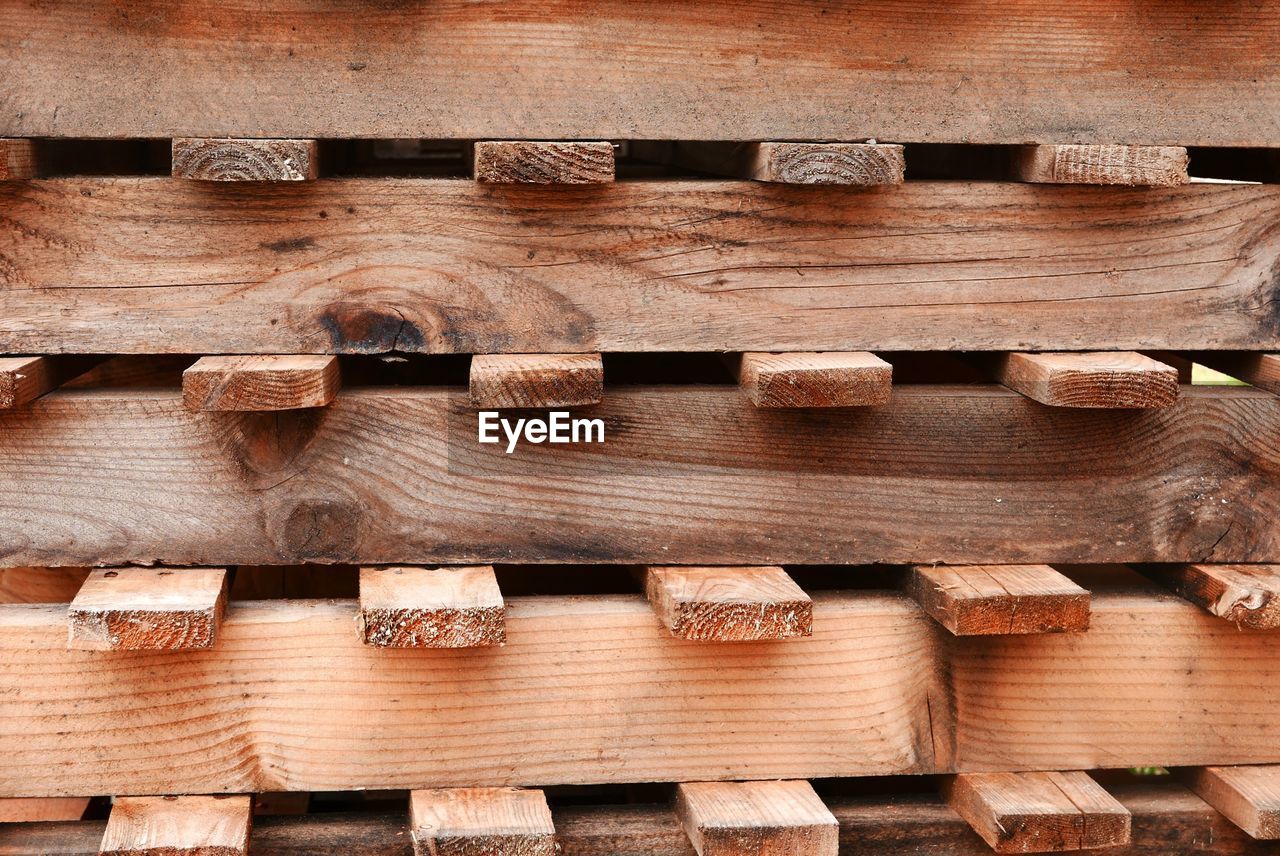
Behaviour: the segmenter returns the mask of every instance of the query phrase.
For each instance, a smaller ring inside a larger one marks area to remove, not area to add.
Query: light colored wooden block
[[[599,403],[603,395],[603,363],[600,354],[531,354],[527,355],[477,355],[472,358],[470,370],[470,395],[473,406],[480,408],[548,408],[586,406]]]
[[[1089,629],[1090,593],[1048,565],[1006,565],[1002,566],[915,566],[908,570],[906,589],[928,614],[957,636],[1023,634],[1081,631]]]
[[[68,648],[84,650],[184,650],[210,648],[215,643],[227,596],[227,574],[225,569],[203,568],[119,568],[93,570],[68,608]]]
[[[88,798],[70,797],[54,797],[52,798],[8,798],[0,799],[0,823],[50,822],[79,821],[90,802]]]
[[[205,356],[183,373],[183,398],[186,409],[200,411],[273,411],[320,407],[330,404],[336,396],[341,384],[338,359],[333,356],[317,355]]]
[[[1188,154],[1186,148],[1172,146],[1083,145],[1027,145],[1015,152],[1014,169],[1015,177],[1025,182],[1069,184],[1147,186],[1175,186],[1188,183]]]
[[[745,856],[750,853],[765,856],[836,856],[839,848],[839,827],[836,819],[806,781],[768,781],[764,782],[725,782],[685,783],[677,786],[675,811],[699,856]]]
[[[174,138],[172,142],[171,176],[178,178],[217,182],[290,182],[314,180],[318,175],[318,146],[316,140],[296,139]]]
[[[884,405],[890,400],[893,366],[873,354],[864,352],[796,352],[792,353],[744,353],[737,368],[740,388],[756,406],[777,408],[798,407],[847,407]]]
[[[1186,564],[1175,566],[1148,568],[1145,573],[1190,602],[1241,627],[1257,630],[1271,630],[1280,628],[1280,565],[1220,564]]]
[[[1280,393],[1280,355],[1254,352],[1198,352],[1193,355],[1194,361],[1256,387],[1275,393]]]
[[[781,567],[654,567],[645,569],[646,594],[660,620],[675,637],[699,641],[722,642],[777,640],[810,636],[812,632],[812,601]]]
[[[117,797],[114,802],[100,848],[100,856],[247,856],[252,819],[251,797],[244,795],[220,796],[171,796]]]
[[[761,181],[790,184],[871,186],[901,184],[904,180],[905,164],[904,147],[900,145],[838,142],[761,142],[747,144],[740,176]]]
[[[415,854],[424,856],[556,856],[557,850],[552,816],[542,791],[510,788],[417,789],[410,794],[411,831]]]
[[[505,644],[505,606],[492,566],[446,568],[404,567],[365,567],[360,569],[360,597],[359,628],[362,641],[372,646],[394,648],[464,648]]]
[[[1280,766],[1238,766],[1234,767],[1203,767],[1189,770],[1184,777],[1191,789],[1238,827],[1255,839],[1272,840],[1280,839]]]
[[[1157,408],[1173,406],[1179,396],[1177,369],[1135,352],[1092,352],[1086,353],[1011,353],[996,358],[993,364],[996,381],[1045,405],[1082,408]]]
[[[614,182],[615,158],[613,144],[606,142],[481,141],[477,141],[474,148],[474,178],[483,183],[518,184],[597,184]]]
[[[27,139],[16,139],[0,138],[0,181],[28,179],[34,178],[38,176],[37,160],[33,142]]]

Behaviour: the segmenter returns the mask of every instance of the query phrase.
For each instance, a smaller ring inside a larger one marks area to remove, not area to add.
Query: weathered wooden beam
[[[737,182],[657,180],[588,187],[498,189],[471,181],[390,178],[325,180],[303,187],[246,183],[209,188],[160,178],[80,178],[0,184],[0,209],[13,227],[0,232],[0,253],[10,260],[0,287],[0,350],[12,353],[549,353],[632,351],[803,351],[1280,349],[1271,284],[1262,274],[1280,264],[1280,187],[1204,185],[1138,190],[982,182],[910,182],[889,192],[853,193],[841,188],[779,186]],[[370,273],[370,247],[377,247],[377,275]],[[1010,212],[1036,210],[1034,221]]]
[[[1087,850],[1124,845],[1130,843],[1131,819],[1129,811],[1084,772],[1028,772],[963,774],[946,781],[943,792],[946,800],[997,853],[1057,852]]]
[[[322,407],[333,402],[342,383],[337,357],[318,355],[264,356],[205,356],[182,373],[183,404],[191,411],[273,411]]]
[[[142,854],[162,854],[166,856],[247,856],[252,818],[251,797],[242,795],[221,795],[217,796],[159,796],[117,797],[113,805],[100,846],[100,856],[138,856]]]
[[[993,358],[990,362],[994,378],[1000,383],[1043,404],[1062,407],[1091,408],[1159,408],[1171,406],[1177,399],[1179,391],[1177,370],[1138,353],[1121,352],[1117,353],[1010,353]]]
[[[1280,565],[1185,564],[1175,566],[1147,568],[1143,572],[1190,602],[1243,628],[1268,631],[1280,628]]]
[[[1069,184],[1142,186],[1162,187],[1183,185],[1189,182],[1187,169],[1189,161],[1187,150],[1179,146],[1074,145],[1027,145],[1016,149],[1013,166],[1014,177],[1025,182]]]
[[[836,819],[807,781],[766,781],[762,782],[708,782],[679,784],[676,790],[676,812],[698,856],[739,856],[753,853],[783,856],[838,856],[839,827]]]
[[[661,623],[676,637],[695,641],[732,642],[788,639],[812,635],[812,600],[781,567],[648,567],[645,572],[646,594]]]
[[[736,143],[676,142],[668,143],[633,144],[639,156],[686,169],[745,179],[782,184],[868,186],[903,184],[905,167],[904,149],[902,145],[840,142],[758,142]]]
[[[600,184],[613,182],[615,169],[614,147],[610,142],[479,141],[474,145],[473,174],[477,182],[496,184],[545,184],[549,185]]]
[[[737,362],[736,367],[740,388],[757,407],[833,407],[876,406],[886,404],[891,394],[893,367],[873,354],[865,352],[839,353],[744,353]]]
[[[466,648],[505,644],[505,606],[492,566],[451,568],[396,567],[360,568],[360,605],[358,623],[361,639],[368,645],[387,648]]]
[[[413,791],[410,796],[410,824],[415,853],[419,856],[467,856],[491,853],[506,856],[555,856],[558,852],[552,814],[542,791],[510,788],[446,788]]]
[[[1090,593],[1048,565],[988,565],[983,566],[916,566],[907,570],[906,589],[928,614],[957,636],[971,636],[1085,631],[1089,627]]]
[[[1267,391],[1280,394],[1280,355],[1264,353],[1238,352],[1198,352],[1187,355],[1195,362]]]
[[[215,642],[227,599],[227,574],[225,569],[201,568],[162,569],[148,568],[117,568],[93,570],[67,609],[68,648],[92,651],[125,650],[155,650],[176,651],[211,648]]]
[[[1280,840],[1280,766],[1235,766],[1231,767],[1202,767],[1187,771],[1185,778],[1190,788],[1252,838],[1262,840]]]
[[[469,383],[471,402],[476,408],[550,408],[586,406],[599,403],[603,395],[604,372],[601,354],[581,354],[475,355],[471,361]]]
[[[318,143],[311,139],[234,139],[174,138],[172,142],[172,177],[217,182],[291,182],[315,180],[318,176]]]
[[[14,823],[77,821],[82,818],[90,799],[78,797],[57,797],[45,798],[32,797],[0,799],[0,824]]]
[[[8,139],[0,138],[0,181],[28,179],[34,178],[38,176],[37,158],[33,141],[25,139]]]

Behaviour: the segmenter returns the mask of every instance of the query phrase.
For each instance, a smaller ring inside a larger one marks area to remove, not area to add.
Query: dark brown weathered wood
[[[1274,270],[1280,262],[1280,187],[1203,185],[1158,189],[1091,188],[999,183],[921,182],[877,192],[710,181],[625,181],[605,187],[492,187],[469,181],[355,178],[294,185],[229,184],[216,189],[159,178],[97,179],[0,184],[0,208],[14,227],[0,232],[0,350],[16,353],[379,353],[391,351],[473,353],[592,353],[604,351],[1025,350],[1280,348]]]
[[[1175,186],[1188,183],[1188,154],[1185,148],[1177,147],[1105,145],[1038,145],[1022,146],[1015,152],[1013,166],[1014,177],[1023,181],[1042,183],[1137,186]]]
[[[495,184],[602,184],[614,181],[615,162],[613,145],[607,142],[477,141],[474,146],[473,161],[473,177],[479,182]]]
[[[318,175],[318,145],[315,140],[297,139],[203,139],[180,138],[172,140],[172,177],[210,182],[290,182],[314,180]]]

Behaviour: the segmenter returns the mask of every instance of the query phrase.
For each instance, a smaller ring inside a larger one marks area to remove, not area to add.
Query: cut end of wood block
[[[119,797],[114,801],[100,848],[100,856],[142,856],[149,853],[158,856],[247,856],[252,820],[252,798],[246,795]]]
[[[773,408],[818,408],[876,406],[888,403],[891,394],[893,369],[890,364],[869,352],[743,353],[738,373],[741,388],[755,406]]]
[[[314,139],[233,139],[174,138],[172,142],[172,177],[215,182],[289,182],[314,180],[318,175],[318,145]]]
[[[501,645],[506,641],[505,606],[493,568],[489,566],[445,568],[402,567],[366,567],[360,569],[360,605],[358,623],[362,641],[371,646],[389,648],[465,648]]]
[[[1202,564],[1182,565],[1148,569],[1146,573],[1188,601],[1240,627],[1255,630],[1280,630],[1280,565]]]
[[[0,138],[0,181],[29,179],[37,177],[37,160],[33,141],[25,139]]]
[[[1131,818],[1128,810],[1085,773],[1080,772],[962,774],[949,778],[942,789],[946,801],[996,853],[1031,853],[1088,850],[1129,844],[1131,832]]]
[[[648,567],[645,572],[646,593],[659,619],[675,637],[694,641],[725,642],[780,640],[812,635],[812,601],[781,567]]]
[[[54,387],[54,372],[49,358],[37,356],[25,357],[0,357],[0,410],[18,407],[44,394]]]
[[[905,171],[904,146],[891,144],[831,142],[823,143],[798,142],[764,142],[755,144],[749,160],[750,177],[757,180],[788,184],[866,186],[903,184]]]
[[[474,176],[478,182],[504,184],[597,184],[614,182],[615,158],[613,144],[604,142],[477,141],[474,148]]]
[[[321,355],[204,356],[183,373],[183,402],[187,409],[197,411],[274,411],[322,407],[333,401],[342,385],[337,357]]]
[[[600,354],[537,354],[531,355],[477,355],[472,358],[469,383],[471,403],[478,408],[546,408],[587,406],[599,403],[603,396],[603,362]]]
[[[928,614],[957,636],[1031,634],[1086,631],[1089,627],[1091,603],[1090,593],[1048,565],[1010,565],[1006,566],[914,566],[907,571],[906,591]]]
[[[676,812],[698,856],[741,856],[745,854],[776,854],[780,856],[836,856],[839,848],[839,829],[837,820],[806,781],[769,781],[765,782],[712,782],[679,784],[676,793]]]
[[[1022,181],[1041,183],[1141,186],[1176,186],[1188,183],[1188,152],[1184,147],[1106,145],[1030,145],[1021,147],[1015,154],[1014,173]]]
[[[227,574],[225,569],[195,568],[120,568],[92,570],[68,608],[69,633],[67,646],[72,649],[104,651],[143,650],[186,650],[210,648],[215,643],[227,596]]]
[[[417,790],[410,796],[410,822],[415,854],[419,856],[476,856],[480,854],[502,854],[506,856],[555,856],[557,849],[552,815],[542,791],[510,788],[458,788]]]
[[[1186,771],[1180,776],[1194,792],[1252,838],[1260,840],[1280,840],[1280,766],[1274,765],[1257,766],[1211,767],[1194,768]]]
[[[1177,370],[1144,355],[1132,352],[1091,352],[1087,353],[1010,353],[995,361],[995,376],[1000,383],[1043,404],[1053,406],[1083,408],[1143,409],[1169,407],[1177,402],[1179,391]]]

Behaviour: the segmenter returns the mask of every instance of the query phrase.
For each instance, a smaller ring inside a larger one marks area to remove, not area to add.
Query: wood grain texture
[[[55,797],[51,798],[22,798],[0,799],[0,823],[19,823],[77,821],[81,819],[89,803],[88,798],[70,797]]]
[[[473,175],[478,182],[501,184],[608,184],[614,180],[615,162],[613,145],[608,142],[477,141],[474,146]]]
[[[1197,352],[1189,355],[1196,362],[1262,389],[1275,393],[1280,393],[1280,355],[1254,352]]]
[[[69,603],[79,591],[91,570],[87,568],[74,568],[17,567],[13,568],[0,568],[0,603]]]
[[[1189,183],[1188,170],[1189,157],[1185,148],[1174,146],[1072,145],[1032,145],[1019,147],[1014,158],[1014,176],[1021,181],[1046,183],[1166,187]]]
[[[1190,770],[1185,778],[1192,790],[1255,840],[1280,840],[1280,766],[1238,766],[1234,767],[1204,767]]]
[[[906,589],[924,610],[956,636],[969,636],[1086,631],[1089,625],[1090,597],[1088,592],[1054,569],[1044,565],[989,565],[985,566],[916,566],[908,570]]]
[[[174,138],[172,142],[171,169],[173,178],[218,182],[293,182],[314,180],[318,175],[318,146],[316,140],[298,139],[208,139]]]
[[[1000,383],[1046,405],[1083,408],[1159,408],[1171,406],[1177,399],[1179,391],[1177,370],[1139,353],[1122,352],[1116,353],[1012,353],[996,358],[993,364],[993,376]]]
[[[902,145],[835,142],[820,143],[802,142],[757,142],[743,143],[676,142],[672,143],[635,143],[632,148],[637,156],[685,169],[752,180],[784,184],[866,186],[903,184],[905,167],[904,149]]]
[[[36,151],[32,141],[24,139],[6,139],[0,138],[0,181],[28,179],[34,178],[38,175]]]
[[[193,411],[274,411],[321,407],[331,404],[342,383],[337,357],[317,355],[268,356],[251,355],[247,356],[204,356],[182,374],[183,405]]]
[[[811,352],[807,353],[744,353],[737,366],[739,385],[752,403],[759,407],[843,407],[884,405],[889,399],[892,387],[892,366],[873,354],[865,352],[840,353]]]
[[[88,651],[187,650],[209,648],[215,644],[227,597],[227,574],[225,569],[201,568],[160,569],[146,568],[117,568],[93,570],[67,609],[68,648]]]
[[[474,355],[471,360],[469,386],[472,405],[478,408],[543,408],[576,407],[598,404],[603,396],[604,375],[602,357],[597,354],[550,354]]]
[[[1274,565],[1202,564],[1188,564],[1176,566],[1144,569],[1146,573],[1192,603],[1243,628],[1258,630],[1280,629],[1280,568]]]
[[[362,640],[368,645],[391,648],[465,648],[504,644],[506,639],[504,602],[492,566],[449,568],[393,567],[360,569],[360,608],[358,623]]]
[[[787,639],[812,635],[812,601],[781,567],[648,567],[645,572],[645,592],[661,623],[677,638],[708,642],[737,642]]]
[[[21,406],[56,388],[57,382],[53,361],[46,357],[36,356],[25,357],[0,357],[0,409],[7,409]]]
[[[1129,844],[1131,816],[1127,810],[1084,772],[1010,773],[961,774],[947,781],[943,790],[945,799],[997,853],[1029,853],[1089,850]]]
[[[251,797],[238,795],[204,796],[117,797],[113,804],[101,845],[100,856],[247,856],[252,818]]]
[[[410,820],[415,852],[419,856],[481,856],[487,854],[506,856],[557,856],[556,836],[551,812],[542,791],[507,788],[447,788],[416,790],[410,794]]]
[[[606,444],[520,444],[514,452],[477,442],[477,416],[465,392],[436,389],[353,389],[323,410],[256,414],[199,414],[185,410],[176,391],[110,390],[53,393],[0,418],[0,566],[294,564],[308,562],[370,564],[607,563],[688,565],[922,563],[1280,562],[1280,450],[1274,442],[1280,399],[1248,388],[1190,387],[1174,407],[1148,411],[1051,410],[997,386],[900,386],[889,404],[875,409],[793,411],[756,409],[733,387],[627,387],[614,391],[592,415],[606,422]],[[671,515],[672,498],[697,513]],[[1089,460],[1089,479],[1080,478],[1080,461]]]
[[[762,782],[705,782],[679,784],[676,789],[676,812],[698,856],[741,856],[746,853],[767,856],[837,856],[839,833],[838,822],[807,781],[766,781]]]
[[[1139,190],[995,183],[921,182],[851,194],[846,189],[731,182],[654,180],[588,188],[495,187],[470,181],[351,178],[302,186],[233,184],[210,189],[160,178],[84,178],[0,184],[0,208],[14,227],[0,232],[0,350],[15,353],[538,353],[657,351],[1280,349],[1278,294],[1280,186],[1205,185]]]

